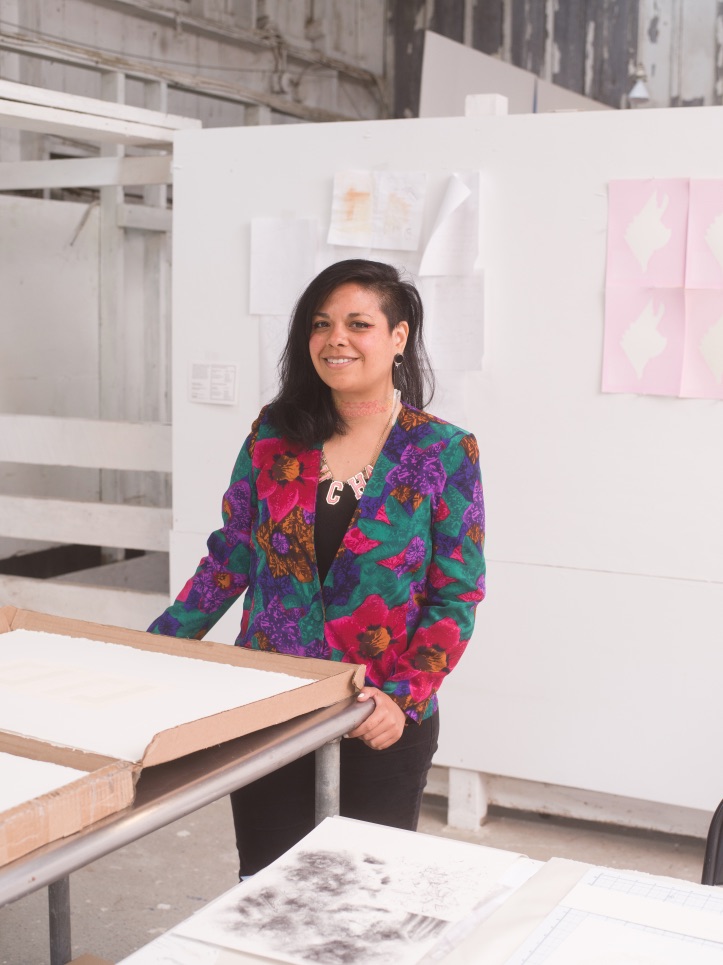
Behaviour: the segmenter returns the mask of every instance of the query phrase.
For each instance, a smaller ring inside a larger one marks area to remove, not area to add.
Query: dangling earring
[[[396,353],[393,358],[392,382],[396,391],[399,391],[401,387],[398,382],[404,381],[404,373],[397,374],[404,361],[404,356],[400,353]]]

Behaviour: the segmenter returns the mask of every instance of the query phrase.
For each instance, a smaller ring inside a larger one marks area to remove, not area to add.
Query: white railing
[[[171,472],[171,428],[165,425],[2,414],[0,418],[0,462],[37,465],[162,472]],[[0,496],[0,537],[167,552],[173,515],[171,509],[21,496]],[[168,602],[163,594],[69,583],[66,575],[62,583],[0,574],[0,601],[32,609],[142,629]]]

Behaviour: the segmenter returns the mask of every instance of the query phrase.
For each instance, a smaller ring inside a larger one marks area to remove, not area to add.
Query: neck
[[[393,389],[384,399],[358,400],[345,399],[335,395],[334,400],[335,406],[345,423],[352,423],[382,414],[389,415],[393,408],[396,400]]]

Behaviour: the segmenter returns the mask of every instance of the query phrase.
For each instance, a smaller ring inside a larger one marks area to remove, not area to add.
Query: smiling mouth
[[[327,357],[323,359],[328,365],[335,366],[342,366],[350,363],[356,360],[355,358],[347,357]]]

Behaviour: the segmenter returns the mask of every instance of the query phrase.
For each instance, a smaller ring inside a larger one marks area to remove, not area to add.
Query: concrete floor
[[[223,799],[79,871],[71,877],[73,955],[92,952],[115,963],[160,934],[236,883],[236,860],[228,799]],[[445,827],[445,800],[426,797],[419,831],[515,851],[543,860],[556,856],[700,881],[704,844],[703,840],[641,832],[512,812],[493,811],[487,823],[477,832],[454,832]],[[45,890],[0,909],[0,965],[46,965],[48,960],[47,913]]]

